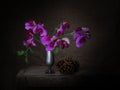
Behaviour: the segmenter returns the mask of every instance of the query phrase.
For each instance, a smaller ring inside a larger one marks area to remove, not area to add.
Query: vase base
[[[49,74],[53,74],[56,73],[52,70],[48,70],[44,73]]]

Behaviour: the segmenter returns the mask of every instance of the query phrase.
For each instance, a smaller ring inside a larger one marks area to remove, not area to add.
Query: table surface
[[[80,69],[79,67],[79,71],[74,74],[70,75],[64,75],[59,72],[60,71],[55,68],[57,67],[54,67],[55,73],[53,74],[46,74],[45,71],[47,70],[47,66],[31,66],[20,70],[17,75],[16,78],[18,88],[19,87],[65,87],[78,86],[82,87],[80,86],[104,86],[108,87],[113,85],[117,85],[120,84],[115,81],[118,81],[119,83],[120,78],[119,80],[119,75],[116,71],[116,74],[114,74],[110,72],[108,73],[109,72],[104,72],[102,68],[98,68],[103,66],[101,66],[101,65],[85,63],[86,64],[81,64]],[[19,89],[22,90],[24,89]]]
[[[72,86],[70,85],[74,83],[74,81],[72,80],[76,79],[74,78],[80,75],[80,72],[76,72],[75,74],[69,75],[64,75],[59,72],[60,71],[55,68],[54,69],[55,73],[51,74],[48,74],[44,72],[47,70],[47,66],[33,66],[31,67],[30,67],[20,70],[19,73],[18,72],[16,79],[17,77],[17,83],[18,85],[27,86],[38,87],[43,86],[41,87],[46,86],[44,87],[51,86],[51,87],[58,86]]]

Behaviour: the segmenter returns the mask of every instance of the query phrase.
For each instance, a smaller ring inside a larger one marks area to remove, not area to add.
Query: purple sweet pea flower
[[[82,27],[78,27],[78,28],[74,30],[74,32],[73,39],[76,40],[76,45],[77,47],[81,47],[86,40],[89,39],[90,39],[91,36],[89,28],[84,27],[80,28]]]
[[[58,40],[57,41],[57,46],[61,46],[62,49],[70,47],[69,46],[70,42],[69,38],[63,38]]]
[[[23,43],[24,45],[25,46],[36,46],[36,44],[33,40],[33,38],[27,40]]]
[[[74,30],[74,32],[73,39],[76,40],[79,36],[83,36],[87,38],[88,39],[90,39],[91,36],[89,28],[84,27],[80,28],[82,27],[78,27],[78,28]]]
[[[60,31],[61,29],[64,33],[64,30],[69,28],[70,26],[68,22],[63,22],[60,27]]]
[[[30,20],[30,21],[25,23],[25,29],[27,30],[31,30],[35,28],[36,28],[36,24],[34,20]]]
[[[33,30],[34,35],[35,34],[39,34],[41,36],[46,36],[47,35],[47,31],[46,30],[43,26],[42,24],[38,24]]]
[[[58,38],[63,35],[64,35],[64,32],[66,28],[67,30],[70,26],[69,23],[65,22],[63,22],[60,26],[60,27],[57,31],[56,36],[55,34],[56,38]]]
[[[53,41],[52,37],[48,36],[44,36],[40,37],[40,40],[43,45],[47,45]]]
[[[46,51],[53,51],[57,45],[57,43],[55,42],[50,42],[50,43],[46,45]]]
[[[47,34],[47,32],[43,26],[43,24],[36,24],[35,21],[32,20],[26,23],[25,24],[25,29],[30,31],[34,33],[35,34],[39,34],[41,36],[46,36]]]
[[[68,48],[69,46],[69,45],[66,41],[62,40],[58,40],[60,41],[57,41],[57,45],[61,47],[61,49]]]

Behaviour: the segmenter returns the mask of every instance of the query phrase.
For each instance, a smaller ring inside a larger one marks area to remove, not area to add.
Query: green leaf
[[[22,50],[17,52],[18,56],[21,56],[25,54],[25,51]]]
[[[59,50],[60,47],[56,47],[53,52],[55,54],[57,54]]]
[[[33,53],[35,52],[31,49],[33,48],[29,48],[30,52]]]

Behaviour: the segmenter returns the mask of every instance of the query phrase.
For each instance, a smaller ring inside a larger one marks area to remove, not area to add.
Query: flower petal
[[[41,35],[40,40],[43,45],[48,45],[51,41],[52,43],[52,38],[48,36],[42,36]]]
[[[65,41],[69,44],[70,44],[70,39],[66,37],[61,39]]]
[[[90,29],[86,27],[82,27],[82,31],[85,32],[89,32],[90,30]]]
[[[46,51],[53,51],[57,45],[56,42],[52,42],[47,45],[46,46]]]
[[[31,39],[26,40],[23,44],[25,45],[23,46],[36,46],[36,44],[37,43],[33,42],[33,38]]]
[[[82,46],[84,45],[82,44],[84,44],[86,40],[85,37],[81,36],[79,36],[76,40],[76,47],[78,47],[78,48]]]
[[[31,46],[36,46],[36,43],[32,41]]]
[[[58,38],[64,34],[64,31],[60,29],[58,29],[56,35],[55,34],[56,38]]]
[[[63,22],[60,26],[60,30],[64,31],[64,30],[69,28],[70,26],[68,22]]]
[[[34,20],[32,20],[30,21],[25,23],[25,29],[28,30],[33,29],[36,24]]]
[[[28,39],[32,39],[33,38],[33,34],[31,32],[27,32],[26,37]]]

